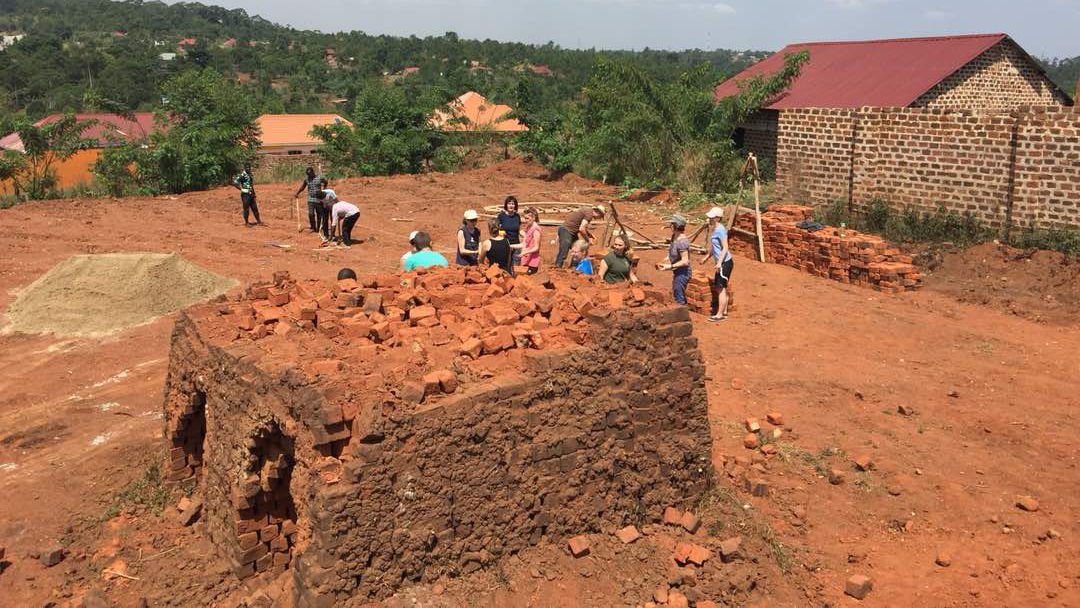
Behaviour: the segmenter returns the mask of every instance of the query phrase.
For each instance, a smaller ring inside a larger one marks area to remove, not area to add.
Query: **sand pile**
[[[147,323],[156,318],[193,304],[211,299],[237,284],[235,280],[211,272],[189,262],[176,254],[124,253],[74,256],[58,264],[19,293],[7,312],[11,323],[10,330],[28,333],[53,333],[59,336],[99,336]]]

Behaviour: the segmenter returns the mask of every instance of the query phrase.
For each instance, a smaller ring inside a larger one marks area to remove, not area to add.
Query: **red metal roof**
[[[813,107],[832,108],[853,108],[866,106],[889,107],[909,107],[923,94],[981,54],[1009,37],[1001,33],[995,34],[842,42],[828,42],[793,44],[720,84],[714,93],[717,100],[738,94],[738,83],[750,78],[774,74],[783,67],[785,55],[809,50],[810,58],[793,84],[769,109],[788,109]]]
[[[138,112],[133,115],[134,120],[110,113],[79,113],[75,114],[76,119],[80,121],[92,120],[96,123],[83,131],[82,137],[96,141],[97,147],[107,147],[113,145],[117,140],[126,141],[136,141],[146,138],[153,130],[153,113],[147,112]],[[20,152],[24,151],[23,145],[18,133],[12,133],[0,138],[0,149],[15,150]],[[37,127],[63,119],[63,114],[52,114],[34,123]]]

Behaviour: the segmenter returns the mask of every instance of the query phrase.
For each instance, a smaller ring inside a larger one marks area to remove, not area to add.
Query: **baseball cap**
[[[724,214],[724,210],[720,207],[713,207],[706,213],[706,217],[712,219],[718,218],[722,218]]]
[[[469,209],[465,211],[463,216],[465,220],[475,220],[479,217],[476,211],[472,209]]]
[[[415,238],[418,234],[418,231],[413,230],[409,235],[408,240],[411,243]]]
[[[606,209],[604,205],[600,204],[593,206],[593,210],[599,211],[602,215],[606,214]]]
[[[688,223],[686,218],[680,215],[676,214],[667,219],[666,223],[674,225],[678,227],[685,227]]]

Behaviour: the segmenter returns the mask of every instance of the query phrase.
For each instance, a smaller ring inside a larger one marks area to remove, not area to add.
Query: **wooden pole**
[[[758,244],[759,260],[765,263],[765,255],[763,233],[761,221],[760,194],[760,174],[756,157],[751,153],[748,158],[748,162],[752,160],[753,170],[753,177],[754,181],[753,185],[755,208],[755,227]]]

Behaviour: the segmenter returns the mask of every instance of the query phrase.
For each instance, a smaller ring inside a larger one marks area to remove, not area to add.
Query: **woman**
[[[590,244],[588,240],[580,239],[571,246],[570,255],[571,266],[579,273],[590,276],[594,274],[592,262],[588,255]]]
[[[710,244],[708,252],[701,261],[702,265],[712,260],[715,266],[712,288],[711,316],[707,320],[716,322],[726,320],[729,302],[728,286],[733,268],[733,259],[728,240],[728,231],[722,222],[723,216],[723,209],[719,207],[714,207],[705,215],[708,219],[709,239]]]
[[[629,255],[628,239],[620,233],[613,240],[611,250],[601,260],[598,273],[604,282],[610,284],[624,282],[628,280],[632,283],[638,283],[633,267],[633,261]]]
[[[542,239],[542,232],[539,223],[539,214],[535,208],[528,208],[523,212],[524,224],[524,236],[522,248],[520,252],[521,263],[526,267],[526,274],[536,274],[539,270],[541,258],[540,251]]]
[[[478,226],[478,213],[474,210],[470,209],[465,211],[462,224],[457,234],[457,251],[455,263],[460,266],[477,266],[479,261],[480,233]]]
[[[687,220],[679,215],[674,215],[666,222],[672,227],[671,242],[666,262],[660,262],[655,266],[660,270],[670,271],[673,273],[672,288],[674,300],[679,304],[687,305],[686,290],[691,277],[691,266],[689,254],[690,248],[689,240],[685,234]]]
[[[417,231],[413,231],[409,234],[408,241],[412,249],[404,253],[401,257],[399,266],[400,270],[405,271],[407,262],[411,255],[420,250],[417,246],[415,240],[419,232]]]
[[[479,256],[490,265],[496,265],[513,277],[512,254],[512,249],[508,240],[504,235],[497,219],[493,218],[489,222],[489,228],[490,238],[481,243]]]
[[[512,249],[513,262],[513,266],[518,266],[521,262],[521,255],[520,232],[522,224],[522,219],[518,212],[518,200],[512,195],[505,198],[502,212],[501,210],[496,219]]]

